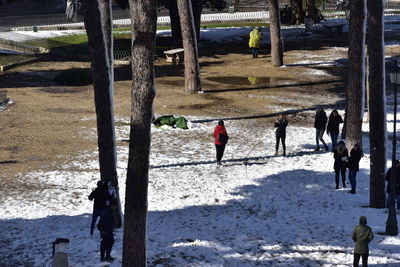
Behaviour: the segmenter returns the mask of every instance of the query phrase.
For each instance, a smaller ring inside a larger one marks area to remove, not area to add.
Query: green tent
[[[183,117],[175,117],[172,115],[164,115],[166,116],[161,116],[157,118],[153,121],[153,124],[157,127],[161,127],[165,125],[166,125],[170,126],[174,128],[189,129],[188,124],[188,120]]]

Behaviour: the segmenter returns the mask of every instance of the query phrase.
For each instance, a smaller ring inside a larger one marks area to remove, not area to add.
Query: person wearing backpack
[[[367,218],[364,216],[360,216],[359,221],[359,225],[357,225],[354,229],[352,233],[352,238],[355,243],[354,254],[354,258],[353,265],[354,267],[358,267],[360,258],[362,258],[362,261],[363,267],[367,267],[368,265],[369,248],[368,244],[373,240],[374,236],[372,230],[368,225],[367,227]]]
[[[286,153],[286,146],[285,142],[286,136],[286,127],[288,126],[288,122],[284,114],[279,114],[278,118],[277,119],[274,124],[276,137],[275,155],[278,155],[279,144],[281,140],[283,150],[283,154],[285,157]]]
[[[216,151],[217,164],[220,165],[221,165],[221,161],[223,156],[226,144],[228,141],[228,137],[229,139],[225,126],[224,127],[224,122],[223,120],[219,120],[217,125],[214,130],[214,136]]]

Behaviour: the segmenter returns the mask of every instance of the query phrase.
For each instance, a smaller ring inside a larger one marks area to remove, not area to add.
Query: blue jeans
[[[349,178],[351,185],[351,192],[354,193],[355,193],[356,187],[356,177],[357,173],[358,172],[354,171],[349,170]]]
[[[334,151],[337,145],[338,134],[331,134],[332,146],[332,151]]]
[[[253,57],[257,57],[258,56],[258,52],[259,48],[252,48],[252,55]]]
[[[397,204],[397,209],[400,210],[400,194],[398,195],[395,196],[395,197]],[[388,194],[387,199],[387,207],[389,207],[390,194]]]
[[[92,235],[94,230],[95,225],[98,217],[102,218],[104,211],[104,209],[94,209],[93,211],[91,224],[90,231],[90,235]]]

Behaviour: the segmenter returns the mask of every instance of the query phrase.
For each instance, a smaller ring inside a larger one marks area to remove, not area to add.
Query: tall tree
[[[367,4],[368,10],[368,37],[367,41],[368,49],[368,57],[369,73],[368,77],[369,91],[369,113],[370,141],[371,152],[370,153],[370,206],[374,208],[385,208],[385,185],[386,159],[386,142],[387,138],[386,117],[386,99],[385,76],[384,34],[384,0],[368,0]]]
[[[99,156],[100,176],[102,181],[111,181],[117,190],[118,202],[119,204],[118,178],[116,169],[117,157],[116,153],[115,130],[113,104],[113,86],[112,35],[111,3],[110,0],[82,0],[82,5],[84,16],[84,23],[88,38],[88,44],[90,48],[91,58],[91,67],[92,71],[97,123]],[[121,226],[121,212],[118,212],[118,226]],[[122,210],[119,207],[118,211]]]
[[[191,4],[191,0],[177,0],[180,21],[182,33],[182,37],[184,52],[185,78],[185,88],[188,92],[192,93],[196,92],[201,91],[200,69],[198,59],[198,52],[196,35],[192,9]]]
[[[316,23],[318,22],[317,13],[316,3],[315,0],[307,0],[307,10],[308,16],[312,18],[315,24]]]
[[[292,20],[291,24],[296,24],[298,25],[304,22],[304,15],[303,4],[303,0],[290,0],[290,2],[292,9]]]
[[[349,38],[348,61],[348,70],[347,93],[347,107],[346,114],[347,118],[346,125],[346,138],[348,146],[351,149],[355,143],[362,144],[362,122],[364,106],[365,78],[365,29],[366,9],[365,0],[350,0],[350,7]]]
[[[268,0],[269,10],[270,27],[271,49],[271,60],[272,64],[274,67],[278,67],[283,65],[283,44],[281,36],[281,27],[280,18],[279,5],[278,0]]]
[[[132,35],[132,66],[131,113],[130,132],[129,153],[126,184],[125,215],[124,228],[122,266],[126,267],[135,266],[146,266],[146,235],[148,183],[149,159],[151,136],[152,102],[155,96],[154,67],[155,38],[156,34],[157,12],[157,0],[129,0]]]

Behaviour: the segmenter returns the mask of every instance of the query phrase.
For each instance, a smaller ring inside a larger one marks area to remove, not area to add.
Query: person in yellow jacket
[[[260,46],[261,38],[260,28],[258,27],[257,27],[250,32],[249,46],[252,50],[252,56],[253,58],[257,58],[258,56],[258,51]]]

